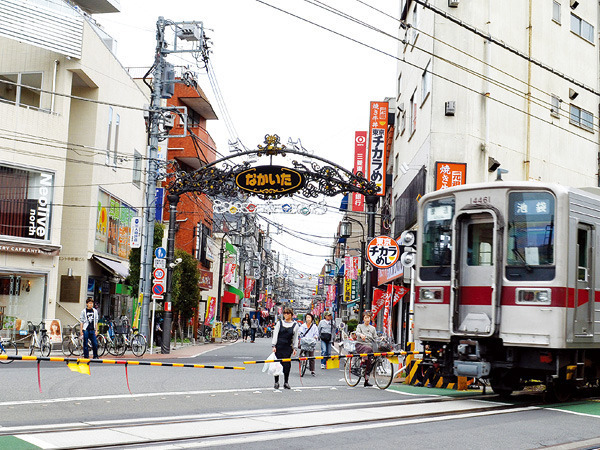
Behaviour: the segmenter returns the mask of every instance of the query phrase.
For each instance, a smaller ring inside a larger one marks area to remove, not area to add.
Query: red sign
[[[384,269],[393,266],[398,260],[400,255],[398,243],[393,238],[386,236],[377,236],[368,244],[367,251],[367,255],[370,263],[377,268]]]
[[[164,311],[169,312],[171,311],[171,308],[172,302],[168,301],[170,302],[165,302],[164,305]]]
[[[153,276],[155,280],[160,280],[164,279],[165,275],[165,270],[161,268],[155,268],[153,272]]]
[[[255,281],[254,279],[246,277],[245,280],[244,294],[244,298],[250,298],[251,296],[252,291],[254,287]]]
[[[386,166],[386,145],[388,117],[388,102],[370,102],[369,140],[368,169],[368,179],[376,184],[380,189],[376,195],[385,196]]]
[[[450,187],[462,185],[466,183],[466,173],[467,163],[436,162],[436,190],[446,189]]]
[[[199,288],[203,290],[208,290],[212,289],[213,285],[213,273],[210,271],[199,269],[200,274],[199,283]]]
[[[367,135],[367,131],[355,131],[355,148],[354,171],[356,173],[361,172],[367,179],[366,161],[367,145],[366,147]],[[353,193],[351,211],[364,211],[364,196],[361,194]]]

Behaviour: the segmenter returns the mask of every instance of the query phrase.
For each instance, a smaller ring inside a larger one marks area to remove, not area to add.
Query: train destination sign
[[[236,177],[236,184],[240,189],[250,193],[266,195],[274,195],[291,194],[303,188],[306,180],[303,174],[293,169],[287,167],[271,165],[259,166],[240,172]]]

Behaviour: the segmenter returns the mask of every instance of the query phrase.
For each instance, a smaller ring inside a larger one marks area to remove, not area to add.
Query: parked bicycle
[[[79,331],[80,325],[79,324],[65,328],[67,332],[62,341],[62,351],[65,356],[75,356],[80,357],[83,353],[83,344],[81,340]],[[101,334],[97,334],[98,352],[98,357],[102,357],[106,351],[106,338]],[[92,348],[91,340],[88,339],[88,348]]]
[[[229,342],[233,343],[237,341],[241,335],[241,330],[236,327],[233,325],[227,323],[223,325],[222,340],[225,342]]]
[[[394,374],[394,370],[393,365],[387,357],[383,356],[368,356],[372,359],[371,370],[371,375],[374,380],[376,385],[381,389],[387,389],[391,384]],[[352,387],[356,386],[366,374],[366,361],[359,355],[346,358],[344,370],[344,377],[347,384]],[[355,351],[355,340],[348,340],[343,343],[344,349],[352,355]],[[374,350],[374,352],[385,352],[390,351],[390,346],[382,342],[379,346],[378,350]]]
[[[33,355],[34,351],[37,349],[43,357],[48,357],[51,352],[51,346],[50,339],[45,328],[43,319],[38,325],[34,325],[32,322],[28,321],[28,330],[31,335],[31,339],[29,349],[29,356]]]
[[[126,334],[124,336],[126,348],[130,348],[132,352],[136,357],[140,357],[144,355],[147,349],[147,342],[146,338],[135,329],[130,328],[129,332]]]
[[[0,338],[0,355],[17,356],[18,352],[16,343],[11,340],[11,338],[7,338],[3,337],[4,338]],[[0,363],[4,364],[8,364],[12,362],[12,359],[0,359]]]

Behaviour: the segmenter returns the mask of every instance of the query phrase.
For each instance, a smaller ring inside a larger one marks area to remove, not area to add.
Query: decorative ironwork
[[[236,183],[236,177],[252,167],[250,160],[235,164],[232,159],[247,155],[273,155],[285,156],[286,153],[299,155],[306,159],[308,155],[304,152],[279,146],[279,137],[275,135],[267,135],[265,139],[266,147],[258,146],[258,150],[249,150],[225,157],[190,173],[182,171],[176,171],[167,185],[167,190],[172,194],[180,195],[187,192],[197,192],[212,196],[231,198],[235,197],[240,193],[240,189]],[[304,184],[299,192],[306,198],[316,198],[320,195],[332,196],[354,192],[366,195],[373,195],[377,193],[379,188],[375,183],[367,180],[362,172],[353,173],[332,162],[314,155],[309,155],[312,161],[308,163],[293,161],[290,169],[299,173],[305,180]],[[252,195],[264,200],[276,199],[294,196],[294,192],[284,192],[280,191],[270,192],[259,192]]]
[[[278,135],[274,134],[275,135],[265,135],[265,141],[264,139],[265,146],[259,145],[257,146],[259,150],[255,153],[260,157],[264,155],[269,156],[273,156],[277,155],[286,156],[286,146],[284,145],[279,146],[280,142],[280,139]]]

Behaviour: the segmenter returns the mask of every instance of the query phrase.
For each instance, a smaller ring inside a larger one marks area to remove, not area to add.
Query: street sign
[[[164,311],[169,312],[171,311],[171,303],[173,302],[165,302],[164,305]]]
[[[154,295],[162,295],[164,292],[164,285],[162,284],[154,284],[152,287],[152,291]]]
[[[159,268],[166,269],[166,260],[164,259],[155,258],[153,262],[153,267],[155,268]]]
[[[367,251],[367,255],[370,263],[377,268],[383,269],[391,267],[398,261],[400,255],[398,243],[393,238],[386,236],[377,236],[368,244]]]
[[[166,273],[164,268],[155,268],[153,272],[153,278],[156,280],[161,280],[165,278]]]
[[[130,245],[131,248],[141,248],[142,232],[142,218],[138,216],[134,216],[136,217],[132,217],[131,222]]]
[[[155,251],[155,257],[157,258],[161,258],[161,259],[166,257],[166,252],[165,248],[161,247],[157,247]]]

